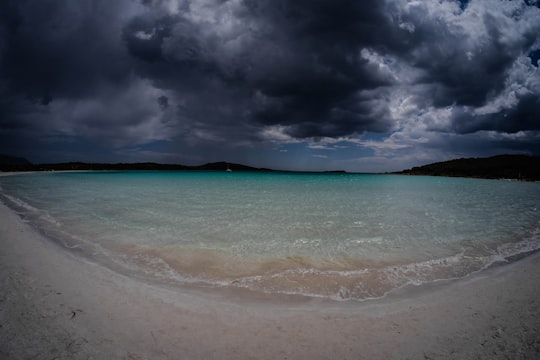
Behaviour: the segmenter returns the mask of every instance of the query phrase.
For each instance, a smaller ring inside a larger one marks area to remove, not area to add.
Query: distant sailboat
[[[228,162],[227,165],[226,172],[232,172],[232,170],[230,168]]]

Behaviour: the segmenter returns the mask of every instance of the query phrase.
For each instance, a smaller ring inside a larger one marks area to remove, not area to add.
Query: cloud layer
[[[502,152],[540,153],[540,2],[531,0],[414,1],[246,0],[174,0],[116,1],[6,0],[0,4],[0,150],[46,161],[73,159],[124,161],[141,160],[203,162],[223,159],[284,168],[346,168],[352,170],[375,170],[396,169],[419,163],[459,156],[491,155]]]

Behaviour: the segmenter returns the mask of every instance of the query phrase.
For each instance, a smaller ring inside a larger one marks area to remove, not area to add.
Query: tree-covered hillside
[[[514,179],[532,181],[540,181],[540,156],[533,157],[522,155],[501,155],[487,158],[465,158],[435,163],[397,172],[398,174],[461,177],[490,178],[493,179]]]

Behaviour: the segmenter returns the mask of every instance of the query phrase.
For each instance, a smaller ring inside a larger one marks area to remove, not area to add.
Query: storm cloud
[[[538,62],[540,51],[540,6],[538,1],[479,0],[426,2],[405,0],[370,1],[286,0],[167,0],[125,1],[6,0],[0,4],[0,151],[42,161],[72,160],[121,161],[139,160],[200,162],[218,160],[245,161],[258,165],[288,168],[346,168],[350,170],[386,170],[457,156],[491,155],[502,152],[540,154],[540,77]]]

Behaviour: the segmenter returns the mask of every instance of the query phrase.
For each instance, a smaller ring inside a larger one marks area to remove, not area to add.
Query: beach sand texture
[[[358,302],[335,302],[324,300],[254,298],[248,295],[228,294],[224,291],[205,291],[152,285],[117,273],[81,258],[51,242],[25,223],[8,208],[0,203],[0,359],[371,359],[540,359],[540,254],[536,253],[508,265],[494,267],[464,279],[405,289],[382,300]]]

